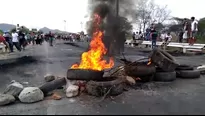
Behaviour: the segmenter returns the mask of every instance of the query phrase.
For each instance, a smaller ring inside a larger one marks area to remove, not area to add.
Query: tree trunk
[[[38,88],[40,88],[40,89],[44,94],[45,95],[50,92],[56,89],[59,89],[57,88],[64,86],[62,85],[66,85],[66,79],[64,78],[59,78],[61,79],[57,79],[53,81],[46,83]]]

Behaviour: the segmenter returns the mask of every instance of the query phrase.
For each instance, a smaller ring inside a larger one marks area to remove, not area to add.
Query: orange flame
[[[152,61],[151,63],[151,59],[150,58],[147,64],[148,66],[151,65]]]
[[[95,14],[94,17],[94,23],[97,27],[96,31],[93,33],[93,37],[90,43],[90,50],[86,52],[83,53],[81,57],[81,62],[79,64],[75,64],[70,68],[73,69],[88,69],[102,71],[102,70],[112,68],[114,65],[114,61],[111,57],[108,64],[106,60],[103,60],[103,56],[107,53],[107,50],[103,42],[102,41],[103,32],[99,30],[99,27],[101,19],[99,15]]]

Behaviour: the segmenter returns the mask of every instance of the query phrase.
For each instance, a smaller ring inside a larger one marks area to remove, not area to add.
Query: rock
[[[18,96],[23,89],[24,88],[23,85],[17,82],[13,82],[12,84],[8,85],[5,91],[4,90],[4,94],[9,94],[15,96],[13,97],[18,97]]]
[[[132,77],[128,76],[126,76],[126,80],[127,84],[131,85],[135,85],[136,83],[136,82]]]
[[[77,96],[79,93],[79,87],[75,85],[69,85],[66,90],[66,96],[69,98]]]
[[[22,92],[21,92],[19,96],[19,100],[24,103],[32,103],[37,102],[43,100],[44,96],[43,92],[37,87],[27,87],[25,88],[24,88]]]
[[[44,78],[46,82],[50,82],[54,80],[55,80],[55,76],[50,74],[48,74],[44,76]]]
[[[14,96],[7,94],[0,94],[0,106],[6,105],[11,103],[15,102],[15,100]]]

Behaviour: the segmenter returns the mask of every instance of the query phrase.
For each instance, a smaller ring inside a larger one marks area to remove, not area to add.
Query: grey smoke
[[[112,56],[120,53],[124,51],[124,44],[126,37],[126,36],[132,29],[131,21],[132,23],[134,19],[135,20],[136,13],[136,9],[135,4],[136,0],[119,0],[119,16],[116,15],[116,0],[89,0],[88,5],[91,17],[95,12],[96,13],[102,17],[103,22],[102,22],[100,27],[103,32],[104,30],[104,34],[103,41],[105,45],[108,50],[108,55]],[[91,18],[91,19],[87,24],[88,33],[92,34],[94,30],[94,26],[92,25],[93,19]],[[127,19],[128,17],[130,20],[129,22]]]

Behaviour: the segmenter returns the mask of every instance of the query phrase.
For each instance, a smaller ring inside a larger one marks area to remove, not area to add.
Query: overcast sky
[[[67,21],[66,27],[67,31],[76,32],[82,31],[81,30],[81,22],[85,23],[86,19],[84,17],[87,13],[87,0],[0,0],[1,6],[1,11],[0,23],[8,23],[24,25],[30,28],[35,27],[39,28],[44,26],[55,29],[59,29],[64,30],[64,24],[63,20]],[[155,0],[156,3],[162,5],[168,5],[168,7],[171,11],[171,15],[173,16],[184,17],[188,17],[194,16],[198,19],[204,17],[205,17],[205,8],[203,5],[205,4],[205,0],[189,0],[191,1],[183,0]]]

